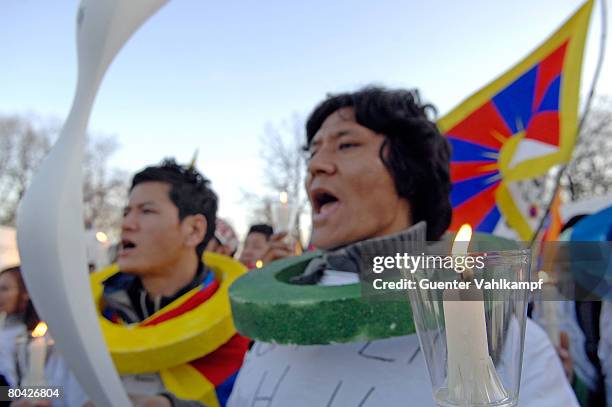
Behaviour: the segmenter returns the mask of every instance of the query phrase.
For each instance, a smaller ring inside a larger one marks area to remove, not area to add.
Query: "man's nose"
[[[135,215],[132,213],[128,213],[128,214],[124,216],[122,222],[121,227],[122,231],[126,231],[128,230],[132,231],[137,229],[138,227],[138,222]]]
[[[330,175],[336,172],[337,169],[334,161],[330,154],[324,149],[322,149],[312,157],[308,163],[307,169],[310,176],[325,174]]]

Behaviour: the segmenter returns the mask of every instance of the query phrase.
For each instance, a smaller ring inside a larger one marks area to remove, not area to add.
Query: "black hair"
[[[17,312],[29,331],[33,330],[40,321],[38,315],[30,298],[26,299],[28,292],[24,282],[21,270],[19,266],[14,266],[0,271],[0,275],[9,274],[13,275],[17,283],[19,293],[18,294],[18,305]]]
[[[307,121],[306,134],[308,146],[327,117],[342,108],[351,107],[354,111],[356,122],[372,131],[385,135],[385,139],[379,152],[379,157],[393,178],[398,195],[408,200],[410,204],[413,224],[423,220],[427,222],[427,240],[439,240],[450,224],[452,213],[450,198],[451,183],[450,178],[450,168],[451,146],[447,139],[442,136],[435,123],[428,118],[428,112],[437,113],[431,104],[422,104],[417,90],[389,90],[385,88],[369,86],[352,93],[331,95],[314,109]]]
[[[266,239],[268,239],[273,235],[274,231],[273,232],[273,227],[267,224],[255,224],[250,227],[250,228],[247,234],[247,236],[251,234],[252,233],[260,233],[266,236]]]
[[[198,214],[203,214],[207,221],[207,229],[203,240],[196,248],[196,253],[200,259],[207,244],[214,234],[218,204],[218,197],[209,186],[211,182],[191,166],[183,166],[176,163],[174,159],[166,159],[158,166],[150,166],[136,174],[133,178],[130,191],[138,184],[146,182],[162,182],[170,185],[169,197],[179,211],[179,217],[181,221],[187,216]]]

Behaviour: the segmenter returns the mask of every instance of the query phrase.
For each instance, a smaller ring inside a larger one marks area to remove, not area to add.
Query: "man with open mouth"
[[[108,320],[123,326],[146,329],[151,335],[142,347],[151,346],[165,338],[155,337],[155,329],[201,306],[214,296],[220,283],[202,258],[205,247],[214,236],[217,207],[217,195],[209,188],[209,181],[193,168],[179,165],[172,160],[166,160],[161,165],[148,167],[134,176],[122,222],[121,239],[117,263],[120,271],[103,281],[102,313]],[[196,375],[193,380],[200,380],[203,386],[212,386],[212,398],[220,405],[224,405],[234,382],[234,376],[248,347],[248,340],[236,334],[212,352],[206,351],[194,359],[185,360],[177,353],[175,366],[160,366],[159,370],[122,375],[122,380],[131,396],[146,396],[136,401],[162,406],[198,406],[208,404],[199,399],[192,399],[176,392],[170,386],[180,384],[180,380],[173,376],[173,371],[183,371],[181,378],[185,379],[185,368]],[[193,331],[191,336],[198,336],[197,328],[206,321],[193,322],[186,328]],[[199,394],[193,389],[186,389],[186,394]],[[141,364],[154,363],[148,360],[141,360]],[[129,328],[125,331],[126,339],[130,332]],[[164,355],[167,361],[173,355]],[[163,348],[166,353],[173,351]],[[177,335],[182,332],[170,332]]]
[[[355,247],[363,248],[367,242],[379,242],[383,239],[397,239],[402,242],[438,241],[448,228],[451,218],[450,189],[450,145],[427,115],[432,106],[422,104],[416,91],[394,90],[373,87],[329,97],[317,106],[311,114],[306,125],[308,164],[306,187],[312,210],[312,244],[323,251],[322,255],[311,260],[304,272],[293,279],[294,284],[331,285],[353,284],[359,281],[359,267],[350,255]],[[431,386],[416,334],[397,336],[390,334],[382,339],[349,343],[303,346],[256,342],[246,358],[229,401],[231,407],[264,405],[270,407],[434,406]],[[527,327],[520,399],[520,406],[572,406],[577,404],[554,349],[543,331],[529,320]],[[330,331],[340,325],[337,319],[357,317],[335,313],[325,325]]]

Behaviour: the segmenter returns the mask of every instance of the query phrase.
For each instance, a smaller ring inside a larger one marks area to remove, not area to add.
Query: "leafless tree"
[[[58,125],[40,125],[35,118],[23,116],[0,116],[0,197],[0,225],[14,226],[18,206],[39,164],[47,153],[57,135]],[[109,168],[108,160],[118,147],[113,136],[97,136],[88,138],[84,163],[84,181],[83,188],[85,224],[88,226],[111,231],[119,224],[121,217],[121,207],[124,203],[127,191],[128,176],[124,172]]]
[[[562,186],[571,201],[575,201],[591,197],[612,193],[612,99],[607,97],[597,100],[585,123],[572,156],[572,160],[562,180]]]
[[[0,142],[2,149],[0,156],[0,197],[0,224],[12,226],[15,222],[16,212],[19,203],[25,192],[31,178],[38,164],[49,150],[52,136],[50,130],[34,126],[31,119],[17,116],[1,116],[0,121]]]
[[[274,198],[273,200],[271,193],[260,195],[251,191],[242,189],[242,201],[247,203],[250,212],[248,218],[251,223],[264,223],[272,225],[274,221],[272,211]]]
[[[122,208],[126,201],[129,176],[125,171],[109,168],[108,161],[117,149],[118,145],[115,138],[111,136],[98,136],[94,138],[89,138],[84,162],[83,193],[85,223],[87,227],[112,231],[117,229],[120,224],[122,215]]]
[[[306,167],[305,157],[302,147],[305,141],[304,126],[304,120],[295,112],[289,119],[284,121],[279,125],[266,124],[261,141],[261,153],[263,169],[264,184],[268,192],[260,195],[250,192],[243,192],[245,200],[251,203],[252,209],[251,220],[255,222],[259,221],[271,224],[273,220],[272,211],[273,205],[279,201],[280,192],[287,192],[289,201],[296,205],[294,224],[296,229],[292,232],[296,238],[301,236],[299,217],[305,212],[307,201],[304,186]]]

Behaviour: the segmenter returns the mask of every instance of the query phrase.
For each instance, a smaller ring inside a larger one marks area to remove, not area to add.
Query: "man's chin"
[[[345,244],[343,240],[333,235],[333,233],[327,233],[323,228],[319,230],[314,230],[312,235],[311,242],[316,249],[329,250],[341,246]]]
[[[143,272],[143,267],[140,266],[134,262],[126,259],[123,259],[119,258],[117,262],[120,271],[125,273],[138,275],[145,274],[145,272]]]
[[[332,228],[314,228],[312,235],[311,242],[316,249],[327,250],[331,250],[367,239],[369,236],[362,237],[358,234],[351,231],[339,231],[342,233],[338,233],[338,229],[333,230]]]

